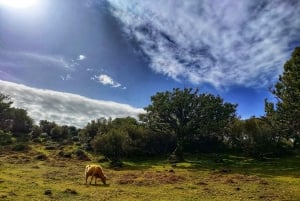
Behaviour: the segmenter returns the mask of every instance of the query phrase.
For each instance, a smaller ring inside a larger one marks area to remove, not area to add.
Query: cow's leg
[[[94,174],[92,174],[92,179],[91,177],[90,184],[91,184],[94,177]]]
[[[88,175],[86,175],[85,181],[85,185],[86,183],[87,185]]]
[[[92,183],[93,179],[94,177],[95,179],[95,185],[96,183],[97,177],[96,176],[94,172],[93,171],[91,182],[90,180],[90,185]]]

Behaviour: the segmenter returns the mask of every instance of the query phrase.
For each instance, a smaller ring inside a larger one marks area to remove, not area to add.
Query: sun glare
[[[4,6],[14,8],[24,9],[27,8],[34,6],[36,4],[37,0],[0,0],[0,6]]]

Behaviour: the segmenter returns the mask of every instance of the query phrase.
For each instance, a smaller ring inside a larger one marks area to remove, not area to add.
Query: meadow
[[[184,163],[170,164],[165,156],[158,158],[145,159],[125,160],[123,168],[110,168],[108,162],[98,162],[101,157],[88,154],[90,160],[78,160],[71,151],[77,148],[73,145],[50,148],[43,145],[32,144],[27,151],[9,151],[4,148],[0,148],[0,200],[95,200],[110,200],[114,201],[121,200],[148,200],[175,201],[184,200],[188,201],[197,200],[232,200],[266,200],[295,201],[300,200],[300,156],[294,156],[283,158],[270,158],[263,161],[259,161],[245,157],[227,154],[221,155],[222,161],[215,162],[215,154],[187,155]],[[86,164],[102,164],[108,179],[107,185],[102,184],[99,179],[96,184],[85,185],[84,170]],[[71,154],[63,156],[62,152]]]

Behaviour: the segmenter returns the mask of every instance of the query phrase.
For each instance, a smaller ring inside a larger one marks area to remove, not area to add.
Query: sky
[[[238,104],[237,115],[243,118],[264,115],[264,99],[274,100],[268,89],[278,80],[278,76],[283,72],[283,65],[289,59],[294,48],[300,45],[300,0],[245,0],[241,1],[231,0],[142,0],[0,0],[0,92],[10,96],[14,103],[14,107],[25,108],[36,123],[44,119],[57,122],[59,124],[83,127],[90,121],[101,117],[112,118],[130,116],[134,117],[144,112],[143,108],[151,104],[151,97],[158,92],[187,87],[199,88],[200,93],[210,93],[221,96],[226,102]]]

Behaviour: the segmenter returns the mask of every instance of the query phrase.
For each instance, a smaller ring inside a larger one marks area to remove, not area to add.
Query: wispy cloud
[[[47,120],[54,121],[62,125],[73,125],[79,127],[85,126],[90,120],[102,117],[112,117],[112,118],[129,116],[136,117],[139,113],[143,113],[145,111],[139,108],[135,108],[129,105],[108,101],[96,100],[73,94],[33,88],[22,85],[0,80],[0,92],[11,96],[15,107],[26,109],[31,117],[38,123],[41,120]]]
[[[72,80],[73,79],[71,75],[72,74],[66,74],[65,76],[61,75],[60,76],[61,80],[66,81]]]
[[[195,84],[209,83],[216,87],[225,87],[238,84],[246,86],[263,87],[274,81],[282,70],[282,65],[289,57],[292,50],[299,41],[300,25],[300,1],[293,0],[287,1],[275,0],[271,1],[249,0],[244,1],[226,0],[222,1],[174,0],[170,1],[162,0],[153,1],[149,0],[107,0],[111,6],[113,15],[122,22],[125,34],[138,42],[140,48],[149,59],[151,67],[155,72],[162,73],[176,80],[186,79]]]
[[[20,53],[20,56],[23,56],[29,58],[27,59],[32,59],[37,60],[44,63],[53,64],[53,65],[62,67],[68,69],[73,70],[74,66],[72,62],[69,62],[61,56],[50,55],[46,55],[37,53],[28,52],[27,52]]]
[[[117,88],[123,86],[118,82],[116,81],[111,77],[105,74],[99,74],[101,75],[97,76],[96,75],[93,77],[91,79],[96,81],[104,85],[106,85],[110,86],[114,88]],[[126,89],[126,87],[122,87],[122,89]]]
[[[12,64],[17,65],[20,67],[25,67],[39,64],[39,66],[44,67],[48,67],[50,66],[67,70],[74,70],[78,64],[72,60],[70,61],[62,56],[56,55],[51,55],[38,53],[34,52],[14,51],[10,51],[0,50],[0,58],[1,60]]]

